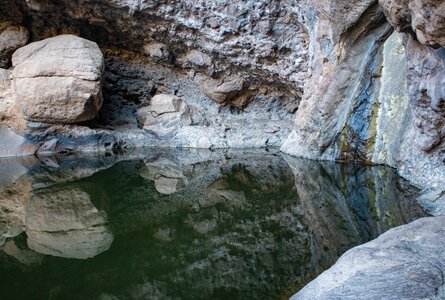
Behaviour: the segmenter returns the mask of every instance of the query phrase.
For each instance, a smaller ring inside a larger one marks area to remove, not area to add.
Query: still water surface
[[[392,227],[412,221],[424,214],[414,200],[418,192],[389,168],[314,162],[269,152],[247,151],[192,151],[153,150],[131,157],[61,157],[0,160],[0,299],[285,299],[335,262],[347,249],[370,240]]]

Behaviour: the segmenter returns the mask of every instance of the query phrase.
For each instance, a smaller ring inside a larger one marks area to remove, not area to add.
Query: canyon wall
[[[0,71],[0,138],[6,141],[0,151],[0,155],[65,152],[94,151],[122,153],[138,147],[162,146],[202,148],[245,148],[278,147],[287,154],[314,159],[350,161],[389,165],[398,169],[401,175],[422,187],[441,188],[445,172],[445,127],[443,75],[444,71],[443,4],[438,1],[326,1],[206,1],[190,0],[129,1],[99,0],[95,1],[31,0],[3,1],[0,16],[0,53],[2,65]]]

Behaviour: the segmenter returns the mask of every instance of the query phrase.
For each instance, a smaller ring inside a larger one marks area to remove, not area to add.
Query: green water
[[[151,150],[147,153],[124,157],[61,157],[0,161],[0,299],[286,299],[335,262],[347,249],[370,240],[392,227],[407,223],[423,215],[422,210],[414,201],[417,192],[389,168],[314,162],[282,156],[272,152],[182,151]]]

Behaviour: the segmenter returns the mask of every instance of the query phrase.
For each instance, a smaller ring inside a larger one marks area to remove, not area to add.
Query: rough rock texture
[[[312,77],[305,89],[305,95],[296,114],[295,127],[281,148],[286,153],[315,159],[338,160],[356,160],[390,165],[398,169],[401,174],[422,187],[438,188],[443,187],[445,170],[442,140],[445,121],[442,107],[443,93],[443,49],[434,49],[419,44],[411,38],[392,32],[382,19],[382,13],[373,1],[359,6],[341,1],[335,4],[331,14],[324,12],[324,8],[317,8],[321,14],[315,19],[316,29],[313,33],[322,35],[311,40],[312,66]],[[334,22],[336,17],[342,16],[340,12],[345,13],[356,22]],[[410,1],[388,1],[385,11],[395,2],[404,5]],[[394,7],[391,13],[400,13],[399,17],[407,16]],[[353,13],[349,13],[344,7],[354,7]],[[436,16],[438,19],[441,11],[438,7]],[[437,33],[442,23],[437,22]],[[335,32],[326,37],[325,32]],[[396,17],[390,15],[390,21]]]
[[[333,267],[323,273],[290,299],[426,299],[443,299],[445,295],[443,279],[443,271],[445,267],[445,259],[443,249],[445,245],[445,217],[422,218],[409,224],[390,230],[375,240],[354,248],[343,255]]]
[[[420,184],[436,191],[427,190],[425,194],[442,193],[445,170],[445,144],[444,140],[445,124],[445,110],[444,106],[445,92],[444,85],[445,63],[445,54],[444,50],[445,42],[445,4],[441,1],[429,0],[411,1],[391,1],[381,0],[380,3],[389,21],[397,30],[408,34],[406,49],[407,81],[407,90],[405,98],[409,107],[406,114],[408,119],[401,143],[399,161],[396,165],[399,169],[401,174]],[[428,206],[437,213],[443,210],[439,201],[430,201]]]
[[[437,48],[440,47],[445,47],[445,2],[438,0],[418,0],[414,1],[392,0],[379,0],[379,3],[382,7],[390,23],[394,26],[397,31],[412,34],[420,43]]]
[[[220,148],[229,147],[279,147],[289,154],[317,159],[362,161],[387,164],[399,169],[401,174],[421,186],[438,187],[443,183],[443,118],[441,81],[443,64],[442,49],[431,49],[441,45],[442,17],[443,4],[436,1],[380,1],[380,7],[376,0],[360,1],[254,1],[236,2],[218,1],[211,4],[195,0],[177,2],[115,1],[82,2],[82,9],[73,1],[58,5],[50,1],[6,1],[0,17],[6,21],[14,21],[27,26],[33,41],[64,33],[73,33],[98,43],[105,55],[104,105],[94,122],[77,126],[46,127],[32,123],[26,136],[43,152],[60,151],[127,149],[144,146],[160,146]],[[170,94],[182,98],[184,110],[198,111],[204,122],[185,125],[181,123],[179,111],[151,118],[141,117],[147,110],[154,95]],[[396,29],[411,34],[409,39],[393,33],[384,15]],[[137,129],[137,121],[144,123],[145,131]],[[60,118],[54,122],[70,123],[69,119]],[[291,133],[292,118],[296,125]]]
[[[23,46],[27,43],[29,36],[28,30],[24,27],[15,25],[11,22],[2,22],[0,25],[0,68],[8,68],[11,64],[11,57],[13,52],[17,49]]]
[[[0,126],[8,128],[17,132],[25,132],[26,126],[23,114],[16,100],[15,95],[13,90],[12,71],[5,69],[0,69]],[[4,141],[6,144],[7,142],[5,139]]]
[[[388,34],[390,29],[384,21],[382,13],[374,1],[338,1],[344,8],[337,10],[334,5],[330,14],[325,12],[325,5],[320,5],[320,11],[315,11],[312,22],[315,24],[311,32],[311,77],[305,87],[305,95],[296,114],[295,127],[281,148],[285,153],[316,159],[330,156],[331,159],[342,158],[328,153],[336,150],[338,141],[347,122],[352,116],[352,108],[359,106],[366,96],[371,93],[374,86],[367,76],[379,72],[373,69],[380,46]],[[357,151],[345,151],[348,157],[342,159],[363,159]],[[349,11],[355,12],[349,16]],[[350,18],[350,22],[343,22]]]
[[[95,43],[72,35],[62,35],[32,43],[20,49],[13,54],[12,63],[14,68],[12,73],[14,84],[15,97],[28,120],[50,123],[74,123],[89,120],[95,118],[102,104],[101,84],[103,71],[103,54]]]
[[[209,4],[204,1],[168,1],[157,3],[100,0],[92,2],[82,2],[82,10],[77,3],[67,1],[63,6],[47,1],[7,1],[0,15],[0,19],[20,21],[27,24],[33,42],[63,33],[76,34],[98,43],[106,57],[104,92],[104,105],[97,120],[100,124],[87,124],[92,130],[113,128],[118,132],[108,132],[116,137],[116,144],[124,144],[129,148],[144,146],[168,145],[178,147],[201,147],[201,135],[212,141],[210,146],[206,141],[204,147],[279,147],[291,129],[293,114],[298,106],[307,72],[307,35],[302,7],[289,1],[253,1],[232,3],[224,1]],[[157,94],[173,94],[182,98],[186,104],[197,107],[209,123],[179,130],[177,138],[161,141],[149,132],[137,130],[136,113],[139,109],[150,104],[151,97]],[[31,140],[38,145],[48,143],[48,136],[34,126],[30,131]],[[71,131],[75,137],[77,129],[65,128],[59,134],[58,129],[52,131],[57,140],[60,134],[62,140]]]
[[[176,137],[180,129],[187,130],[186,126],[196,126],[209,124],[197,107],[188,105],[177,96],[166,94],[159,94],[152,98],[149,106],[139,109],[136,114],[139,123],[143,128],[146,131],[152,134],[158,139],[160,144],[172,145],[170,141]],[[203,136],[202,141],[198,140],[195,148],[209,148],[213,145],[209,139]]]

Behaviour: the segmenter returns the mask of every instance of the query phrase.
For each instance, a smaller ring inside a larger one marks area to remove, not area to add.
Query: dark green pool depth
[[[333,263],[347,249],[375,238],[388,229],[411,221],[425,214],[414,201],[417,191],[388,168],[308,161],[266,152],[217,152],[155,150],[117,163],[115,158],[82,158],[74,157],[42,159],[34,162],[0,160],[0,248],[0,299],[286,299]]]

